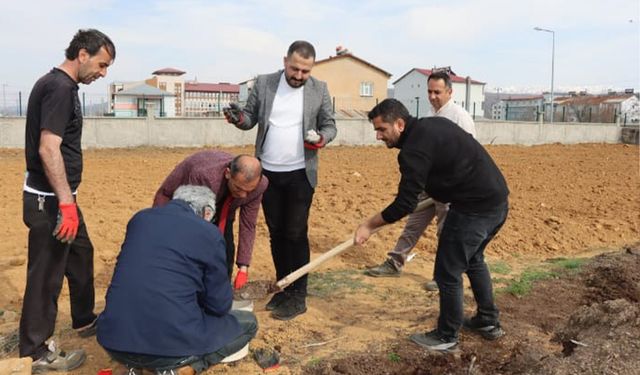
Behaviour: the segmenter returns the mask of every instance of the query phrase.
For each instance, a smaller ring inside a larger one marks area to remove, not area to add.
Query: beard
[[[307,80],[300,80],[296,79],[293,77],[286,77],[286,74],[285,76],[286,80],[290,87],[291,86],[293,88],[298,88],[304,85],[306,81]]]

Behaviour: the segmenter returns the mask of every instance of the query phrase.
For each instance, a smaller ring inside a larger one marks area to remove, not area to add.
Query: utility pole
[[[534,30],[543,32],[552,33],[552,45],[551,68],[551,79],[550,102],[550,109],[551,107],[550,121],[551,125],[554,121],[554,82],[555,48],[555,30],[546,29],[538,27],[534,27]]]
[[[6,93],[5,88],[9,85],[4,83],[2,84],[3,102],[2,114],[5,114],[6,112]]]
[[[419,118],[419,101],[420,97],[418,96],[415,97],[416,101],[416,118]]]

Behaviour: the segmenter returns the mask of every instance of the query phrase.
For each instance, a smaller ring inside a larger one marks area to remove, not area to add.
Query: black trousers
[[[52,234],[57,222],[58,200],[53,196],[46,196],[43,206],[39,208],[38,195],[23,192],[23,221],[29,229],[27,278],[20,323],[20,332],[19,351],[21,357],[30,356],[34,359],[40,358],[47,350],[45,342],[54,332],[58,308],[58,299],[65,276],[69,286],[72,324],[73,329],[88,325],[96,319],[94,312],[95,295],[93,271],[93,249],[82,214],[78,208],[80,222],[76,239],[71,244],[61,243]]]
[[[437,326],[440,334],[456,339],[463,322],[463,285],[462,274],[467,273],[477,306],[477,315],[479,319],[489,325],[498,323],[499,311],[494,302],[492,284],[490,273],[484,259],[484,251],[489,242],[494,238],[506,220],[508,213],[508,206],[506,202],[490,211],[475,213],[460,212],[454,208],[450,208],[441,231],[439,238],[435,264],[435,279],[439,287],[440,305],[440,313]]]
[[[228,273],[229,278],[231,279],[234,267],[235,255],[235,244],[234,239],[233,226],[235,218],[235,212],[230,211],[228,215],[225,228],[225,232],[223,234],[225,240],[226,248],[226,253]]]
[[[308,235],[308,218],[314,191],[309,183],[304,169],[287,172],[279,172],[263,171],[269,180],[269,185],[263,196],[263,210],[270,235],[271,251],[278,280],[308,263],[310,259],[310,253]],[[306,297],[307,289],[307,274],[286,288],[287,291],[294,292]]]

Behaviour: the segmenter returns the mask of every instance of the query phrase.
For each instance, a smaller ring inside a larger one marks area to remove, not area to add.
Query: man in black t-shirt
[[[28,104],[25,137],[26,176],[23,188],[23,220],[29,229],[27,279],[20,323],[20,356],[33,358],[32,372],[65,371],[81,366],[86,356],[82,350],[63,352],[50,339],[54,331],[57,312],[57,301],[65,275],[69,286],[72,326],[82,338],[95,334],[93,267],[93,248],[80,210],[75,197],[82,176],[82,152],[81,148],[82,114],[78,94],[78,82],[89,84],[95,80],[106,76],[108,67],[113,63],[116,54],[113,42],[103,33],[94,29],[78,30],[66,51],[64,62],[39,79],[33,87]]]
[[[389,206],[360,225],[355,232],[354,242],[361,245],[367,240],[375,229],[398,220],[412,212],[418,203],[418,196],[423,190],[436,201],[450,203],[450,208],[439,235],[434,274],[439,289],[440,313],[436,329],[426,333],[416,333],[410,337],[412,341],[429,350],[449,351],[455,348],[458,342],[458,333],[461,327],[481,334],[485,339],[494,340],[503,335],[498,318],[498,310],[494,303],[490,274],[484,259],[484,250],[505,222],[508,212],[508,187],[502,174],[486,150],[471,135],[444,117],[413,118],[400,102],[394,99],[386,99],[372,109],[368,116],[376,132],[376,138],[385,142],[389,148],[399,148],[398,160],[401,176],[396,198]],[[474,317],[465,319],[463,313],[463,272],[468,275],[477,305],[477,312]]]

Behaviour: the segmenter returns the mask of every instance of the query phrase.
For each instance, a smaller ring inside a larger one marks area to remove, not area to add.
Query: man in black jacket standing
[[[395,200],[381,212],[374,215],[356,229],[354,241],[358,244],[363,244],[376,228],[395,222],[413,211],[418,201],[418,194],[424,190],[435,200],[450,203],[450,209],[439,238],[435,266],[435,278],[439,288],[440,302],[440,313],[436,329],[427,333],[417,333],[411,336],[411,340],[430,350],[447,351],[457,347],[458,333],[461,327],[477,332],[487,339],[496,339],[504,334],[498,319],[499,313],[493,299],[491,279],[484,257],[484,249],[505,222],[508,212],[508,188],[504,177],[485,149],[469,134],[445,118],[433,117],[418,119],[411,117],[404,105],[394,99],[386,99],[373,108],[368,116],[374,127],[377,139],[384,141],[388,148],[399,148],[398,161],[400,168],[401,178]],[[463,272],[468,275],[477,305],[477,312],[474,317],[465,319],[463,313]]]

